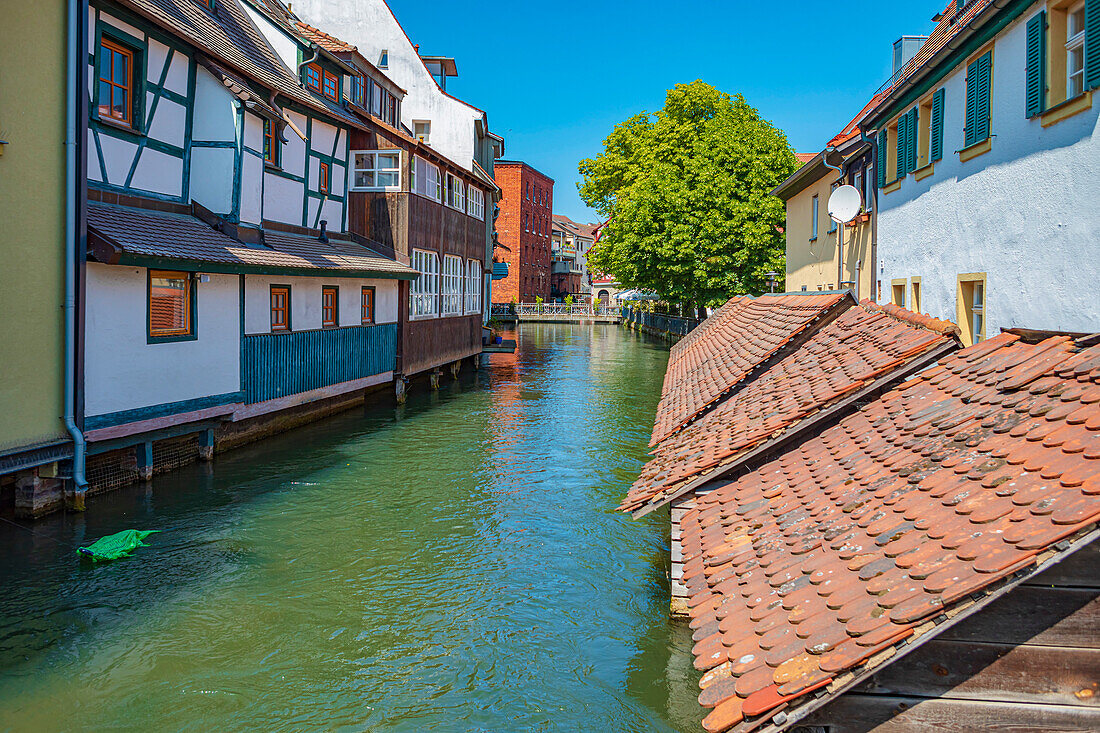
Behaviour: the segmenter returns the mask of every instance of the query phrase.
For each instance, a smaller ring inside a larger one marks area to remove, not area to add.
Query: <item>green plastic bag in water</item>
[[[159,531],[140,531],[131,529],[103,537],[89,546],[78,548],[78,553],[95,561],[102,561],[113,560],[128,556],[139,547],[148,545],[143,540],[150,535]]]

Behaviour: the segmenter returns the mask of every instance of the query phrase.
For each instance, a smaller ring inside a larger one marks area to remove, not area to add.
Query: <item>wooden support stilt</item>
[[[395,392],[397,404],[402,405],[406,403],[408,390],[408,381],[407,377],[399,375],[395,377]]]
[[[453,380],[458,380],[461,370],[462,364],[462,360],[458,360],[451,363],[451,374]]]
[[[430,382],[430,387],[434,392],[440,388],[440,382],[442,375],[442,369],[435,369],[429,374]]]
[[[214,429],[206,429],[200,435],[199,460],[207,462],[213,461],[214,456]]]
[[[137,464],[139,480],[144,481],[151,481],[153,474],[153,457],[152,442],[150,441],[135,446],[135,450],[137,455]]]

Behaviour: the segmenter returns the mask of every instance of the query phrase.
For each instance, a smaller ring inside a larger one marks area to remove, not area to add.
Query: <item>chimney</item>
[[[320,220],[320,233],[318,237],[318,241],[326,244],[329,240],[327,234],[327,220]]]

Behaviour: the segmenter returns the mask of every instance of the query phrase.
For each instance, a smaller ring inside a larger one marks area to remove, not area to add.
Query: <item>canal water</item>
[[[431,393],[418,384],[406,405],[395,409],[388,393],[366,407],[218,457],[213,467],[196,465],[93,500],[86,516],[59,515],[33,525],[35,534],[6,525],[0,537],[0,731],[178,730],[351,731],[697,731],[700,715],[689,628],[668,620],[667,514],[634,521],[614,509],[642,465],[667,358],[666,347],[620,327],[525,324],[517,331],[518,354],[492,356],[492,365]],[[162,530],[133,559],[92,567],[79,563],[74,547],[126,528]]]

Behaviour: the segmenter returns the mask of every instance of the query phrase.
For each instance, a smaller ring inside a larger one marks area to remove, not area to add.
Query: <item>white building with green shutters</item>
[[[861,120],[861,129],[876,139],[878,160],[877,283],[882,299],[959,323],[968,344],[1013,327],[1088,332],[1100,331],[1100,152],[1096,90],[1100,83],[1100,0],[1001,0],[958,0],[934,18],[938,25],[919,52],[880,92],[881,102]]]

